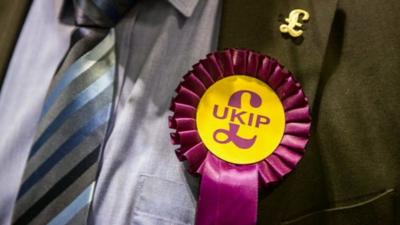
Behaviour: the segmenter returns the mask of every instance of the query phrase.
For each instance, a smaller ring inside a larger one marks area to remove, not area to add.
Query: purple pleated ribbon
[[[189,173],[201,175],[201,186],[196,218],[196,225],[253,225],[257,223],[258,190],[260,186],[265,186],[281,181],[285,175],[293,170],[303,156],[310,136],[311,121],[310,110],[307,99],[299,83],[289,71],[272,58],[253,51],[238,49],[227,49],[227,50],[210,54],[198,63],[193,66],[193,70],[188,72],[176,90],[177,95],[172,101],[170,109],[174,114],[169,119],[169,127],[176,130],[171,135],[172,143],[180,146],[176,151],[177,157],[181,160],[187,160],[189,164]],[[198,104],[205,91],[218,80],[235,74],[252,76],[266,83],[276,92],[284,107],[286,122],[285,132],[279,145],[272,154],[262,161],[257,163],[245,165],[236,165],[222,160],[209,151],[202,142],[196,127],[196,113]]]

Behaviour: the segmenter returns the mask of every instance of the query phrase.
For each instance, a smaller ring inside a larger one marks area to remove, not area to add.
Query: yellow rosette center
[[[250,164],[258,162],[272,154],[279,144],[283,136],[285,127],[285,114],[283,106],[279,98],[274,91],[265,83],[253,77],[242,75],[233,75],[220,80],[215,83],[206,90],[199,103],[196,118],[196,124],[201,139],[207,148],[214,154],[222,160],[236,164]]]

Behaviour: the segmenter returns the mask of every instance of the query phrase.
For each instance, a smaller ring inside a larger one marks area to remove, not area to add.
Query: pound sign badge
[[[229,130],[223,129],[218,129],[214,132],[213,137],[215,141],[221,144],[225,144],[231,142],[232,142],[238,147],[242,149],[247,149],[253,146],[256,140],[257,136],[256,134],[251,138],[244,138],[238,135],[238,130],[239,132],[240,125],[232,123],[229,123]],[[252,91],[248,90],[241,90],[232,94],[232,96],[230,97],[228,105],[235,108],[240,109],[242,108],[242,95],[246,93],[250,95],[250,105],[254,108],[258,108],[262,105],[262,100],[260,96],[256,93]],[[250,113],[244,111],[236,113],[236,109],[233,109],[230,120],[231,122],[235,122],[235,117],[241,124],[245,124],[241,115],[248,114]],[[268,124],[270,119],[268,117],[257,115],[257,122],[256,127],[259,127],[263,117],[265,121],[263,124]],[[249,122],[246,124],[249,125],[253,123],[254,113],[249,115]],[[227,138],[222,140],[222,139],[218,138],[218,134],[224,134]],[[223,113],[226,115],[227,110]]]
[[[280,27],[280,31],[283,33],[288,33],[293,37],[298,37],[302,35],[303,34],[303,30],[301,30],[302,25],[304,25],[299,22],[300,15],[304,16],[302,18],[303,21],[308,21],[310,17],[309,13],[307,11],[300,9],[295,9],[291,11],[288,18],[285,18],[285,21],[289,24],[282,24]]]

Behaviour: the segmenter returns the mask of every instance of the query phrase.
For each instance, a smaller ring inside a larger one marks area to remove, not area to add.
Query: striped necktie
[[[17,199],[13,217],[13,225],[29,224],[51,225],[76,224],[86,225],[96,183],[96,176],[101,152],[107,132],[110,128],[116,71],[115,36],[112,28],[119,19],[132,5],[132,1],[126,1],[74,0],[75,22],[78,26],[72,35],[70,48],[54,77],[45,100],[35,139],[28,158]]]

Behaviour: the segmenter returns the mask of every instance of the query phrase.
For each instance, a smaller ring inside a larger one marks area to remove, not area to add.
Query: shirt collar
[[[200,0],[168,0],[168,2],[172,5],[182,14],[186,17],[190,17],[193,13],[199,1]]]

